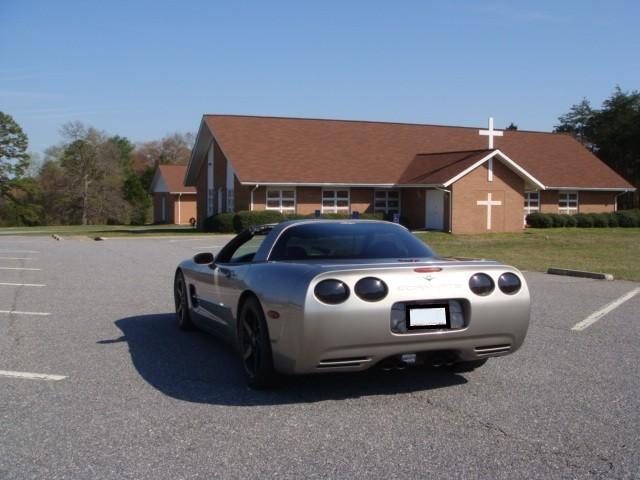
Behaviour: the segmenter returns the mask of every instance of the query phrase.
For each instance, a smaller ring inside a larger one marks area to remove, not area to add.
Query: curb
[[[604,273],[590,272],[575,270],[564,269],[549,267],[546,274],[560,275],[576,277],[604,280],[610,281],[614,280],[613,275]]]

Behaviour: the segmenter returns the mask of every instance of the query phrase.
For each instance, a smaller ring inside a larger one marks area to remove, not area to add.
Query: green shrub
[[[231,212],[226,213],[220,213],[214,216],[213,221],[214,231],[221,233],[230,233],[234,232],[234,218],[235,214]]]
[[[361,219],[374,220],[385,220],[392,221],[393,219],[393,215],[388,216],[383,213],[361,213],[359,218]],[[404,217],[402,215],[400,219],[401,224]]]
[[[609,224],[608,215],[607,215],[603,213],[590,213],[592,214],[588,214],[593,220],[593,226],[599,228],[604,228],[609,227]]]
[[[213,232],[212,226],[213,216],[209,216],[211,217],[206,217],[199,226],[201,227],[202,231],[207,232]]]
[[[203,229],[205,232],[228,233],[234,233],[233,219],[235,214],[231,212],[227,213],[220,213],[206,218],[203,222]]]
[[[628,228],[636,227],[640,226],[640,215],[637,214],[638,210],[622,210],[615,213],[618,221],[618,226]]]
[[[628,210],[632,216],[635,216],[637,224],[637,226],[639,226],[640,228],[640,209],[630,209],[632,210]]]
[[[341,220],[348,219],[352,218],[352,215],[347,213],[324,213],[320,215],[320,218],[327,219],[334,219]],[[315,214],[311,214],[308,218],[315,218]]]
[[[553,213],[554,214],[547,214],[552,218],[553,226],[553,227],[557,228],[562,227],[566,227],[567,223],[566,216],[561,214],[557,214]]]
[[[593,217],[587,214],[583,214],[579,213],[574,215],[574,217],[577,223],[577,227],[582,228],[592,228],[594,225],[594,221]]]
[[[252,226],[282,222],[288,218],[279,212],[270,210],[266,210],[262,211],[240,211],[236,213],[233,220],[233,224],[235,231],[239,232]]]
[[[567,227],[576,227],[577,225],[577,221],[574,216],[570,215],[563,215],[565,218]]]
[[[324,213],[326,214],[321,214],[319,218],[326,219],[336,219],[340,220],[345,219],[349,219],[353,218],[353,214],[341,213]],[[378,220],[383,220],[387,219],[384,213],[359,213],[359,219]],[[286,216],[285,220],[310,219],[316,218],[314,214],[303,215],[301,214],[292,214]],[[391,217],[387,220],[392,221],[392,214]]]
[[[314,219],[316,214],[289,214],[285,215],[275,211],[265,210],[263,211],[243,211],[237,212],[233,218],[233,228],[238,232],[255,225],[275,223],[291,220]],[[326,219],[333,219],[342,220],[351,219],[353,215],[346,213],[322,213],[319,218]],[[360,219],[368,219],[383,220],[385,215],[381,213],[361,213],[359,216]]]
[[[527,224],[532,227],[537,228],[552,228],[554,224],[553,219],[550,214],[542,213],[532,213],[527,215],[526,220]]]
[[[311,218],[314,216],[313,215],[293,214],[288,214],[290,215],[286,215],[286,220],[298,220]]]
[[[609,227],[619,227],[618,218],[612,211],[612,213],[608,213],[602,214],[607,216],[608,222]]]

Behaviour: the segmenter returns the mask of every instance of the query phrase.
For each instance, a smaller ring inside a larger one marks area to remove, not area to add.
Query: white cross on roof
[[[489,150],[494,148],[494,136],[503,136],[503,131],[498,130],[494,130],[494,122],[493,117],[489,117],[489,130],[479,130],[479,135],[488,136],[488,146]]]

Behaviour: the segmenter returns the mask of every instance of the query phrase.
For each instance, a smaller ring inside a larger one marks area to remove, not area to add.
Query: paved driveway
[[[409,478],[640,478],[640,347],[640,295],[631,298],[582,331],[571,330],[574,325],[640,285],[628,282],[606,282],[527,273],[533,297],[532,325],[524,347],[512,356],[493,360],[475,372],[459,375],[419,370],[301,377],[275,392],[254,392],[245,387],[239,363],[230,348],[201,332],[180,333],[174,325],[171,285],[174,268],[178,261],[203,249],[215,250],[225,242],[220,237],[177,239],[115,239],[102,242],[21,237],[0,238],[0,385],[0,478],[246,478],[268,477]]]

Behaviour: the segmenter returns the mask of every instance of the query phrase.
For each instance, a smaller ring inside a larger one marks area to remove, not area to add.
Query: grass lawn
[[[57,234],[61,236],[86,236],[91,237],[102,236],[106,237],[127,236],[160,236],[203,235],[203,233],[189,226],[163,225],[130,226],[122,225],[69,225],[67,226],[22,227],[18,227],[0,228],[0,238],[4,235],[48,235]]]
[[[432,232],[416,234],[440,255],[493,259],[524,270],[545,271],[550,267],[584,270],[613,274],[616,279],[640,281],[640,228],[603,228],[595,229],[560,228],[556,229],[528,229],[521,233],[502,233],[475,235],[454,235]]]

